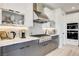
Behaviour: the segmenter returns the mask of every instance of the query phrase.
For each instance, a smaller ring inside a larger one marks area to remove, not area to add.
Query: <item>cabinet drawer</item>
[[[3,54],[6,56],[34,56],[35,54],[35,56],[40,54],[39,53],[38,48],[39,50],[38,45],[38,41],[34,41],[32,42],[27,43],[29,44],[24,45],[21,47],[12,51],[5,53]]]
[[[1,55],[1,47],[0,49],[0,57]]]
[[[34,45],[38,44],[38,40],[34,40],[36,41],[32,41],[21,43],[16,44],[8,46],[3,47],[3,53],[5,53],[13,51],[17,49],[19,49],[30,46],[30,45]]]
[[[40,44],[39,48],[40,46],[40,52],[43,54],[41,55],[45,55],[58,47],[59,46],[51,41],[48,42],[44,42],[43,44]]]

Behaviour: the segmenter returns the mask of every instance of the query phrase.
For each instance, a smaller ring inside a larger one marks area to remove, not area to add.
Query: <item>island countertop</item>
[[[23,39],[19,38],[11,39],[0,40],[0,47],[1,47],[14,44],[26,42],[34,40],[39,40],[39,38],[32,37],[28,37]]]
[[[0,47],[6,46],[19,43],[28,42],[34,40],[40,40],[40,38],[36,37],[27,37],[23,39],[21,38],[10,39],[0,40]],[[56,35],[50,35],[53,36],[58,36]]]

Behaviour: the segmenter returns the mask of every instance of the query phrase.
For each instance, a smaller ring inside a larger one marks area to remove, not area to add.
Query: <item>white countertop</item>
[[[1,40],[0,41],[0,47],[10,45],[18,43],[26,42],[34,40],[38,40],[39,38],[32,37],[28,37],[24,39],[19,38],[13,39],[9,40],[11,39]]]
[[[53,35],[49,35],[52,36],[57,36],[59,34],[55,34]]]
[[[0,40],[0,47],[10,45],[19,43],[26,42],[34,40],[40,40],[40,38],[32,37],[28,37],[23,39],[19,38],[11,39]],[[56,36],[58,34],[54,35],[50,35],[52,36]],[[43,40],[41,41],[45,41],[47,40]]]

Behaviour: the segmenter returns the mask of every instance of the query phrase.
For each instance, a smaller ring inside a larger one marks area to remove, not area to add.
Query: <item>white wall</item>
[[[65,37],[64,39],[65,32],[64,34],[65,30],[65,25],[63,24],[65,24],[64,20],[65,12],[61,9],[56,9],[55,12],[55,18],[56,26],[59,36],[59,47],[62,47],[64,43]]]
[[[59,36],[59,47],[62,47],[64,43],[65,38],[64,37],[65,27],[64,22],[65,24],[64,19],[65,13],[62,9],[58,8],[58,9],[51,10],[47,8],[43,9],[45,10],[45,12],[49,18],[51,20],[55,21],[55,28],[57,29],[57,33]]]
[[[45,13],[48,15],[49,19],[55,21],[55,25],[57,26],[55,26],[57,30],[57,34],[59,35],[59,48],[63,46],[64,44],[68,44],[68,43],[76,45],[79,45],[77,43],[79,42],[72,40],[67,40],[67,23],[79,22],[79,11],[78,13],[74,13],[66,15],[64,11],[61,9],[60,8],[58,9],[51,10],[47,8],[45,8]]]
[[[34,25],[31,31],[32,31],[32,35],[43,34],[44,34],[44,32],[42,28],[42,24],[38,23],[34,23]]]
[[[77,42],[78,41],[72,40],[67,40],[67,23],[69,23],[78,22],[79,24],[79,11],[78,13],[74,13],[66,15],[64,11],[60,9],[56,9],[55,12],[55,16],[56,20],[55,18],[56,22],[55,20],[56,24],[56,28],[58,29],[58,34],[60,35],[59,38],[60,42],[60,46],[58,47],[61,47],[65,44],[71,43],[70,44],[74,45],[78,45]],[[63,33],[64,33],[64,34],[63,35]],[[67,42],[68,42],[68,43],[67,43]]]
[[[0,8],[2,8],[3,4],[4,3],[0,3]]]
[[[78,13],[74,13],[66,15],[65,18],[65,27],[66,25],[65,29],[67,29],[67,23],[69,23],[78,22],[79,24],[79,11]],[[66,38],[65,43],[66,44],[78,45],[78,41],[74,40],[69,40],[67,39],[67,35],[65,35],[65,40]],[[67,31],[65,31],[65,34],[67,34]]]
[[[17,11],[19,11],[25,15],[25,25],[29,27],[29,26],[33,26],[33,20],[32,22],[33,18],[33,4],[31,3],[2,3],[4,4],[0,4],[0,8],[11,9]]]
[[[44,9],[44,13],[48,16],[49,20],[51,20],[55,21],[55,11],[50,9],[46,7]]]
[[[74,13],[66,15],[65,17],[65,21],[66,23],[69,22],[79,22],[79,11],[78,13]]]
[[[65,44],[71,43],[69,44],[75,45],[79,45],[77,44],[78,42],[74,40],[67,40],[67,23],[69,23],[78,22],[79,24],[79,11],[78,13],[74,13],[67,15],[66,15],[64,11],[60,9],[56,9],[55,11],[55,15],[56,29],[58,30],[59,38],[60,43],[59,41],[60,44],[59,47],[61,47]],[[64,33],[64,34],[63,35],[63,33]],[[67,42],[68,42],[68,43],[67,43]]]

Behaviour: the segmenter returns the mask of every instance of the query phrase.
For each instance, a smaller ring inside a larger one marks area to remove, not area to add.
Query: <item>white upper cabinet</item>
[[[28,27],[33,26],[33,4],[31,3],[5,3],[1,4],[0,8],[6,9],[10,9],[15,11],[19,11],[20,13],[24,14],[24,25]],[[1,14],[1,13],[0,12],[0,14]]]
[[[24,15],[19,12],[20,11],[16,11],[9,9],[4,10],[6,9],[2,9],[2,24],[9,25],[16,25],[14,26],[19,25],[24,25]]]
[[[2,10],[0,8],[0,24],[2,24]]]

